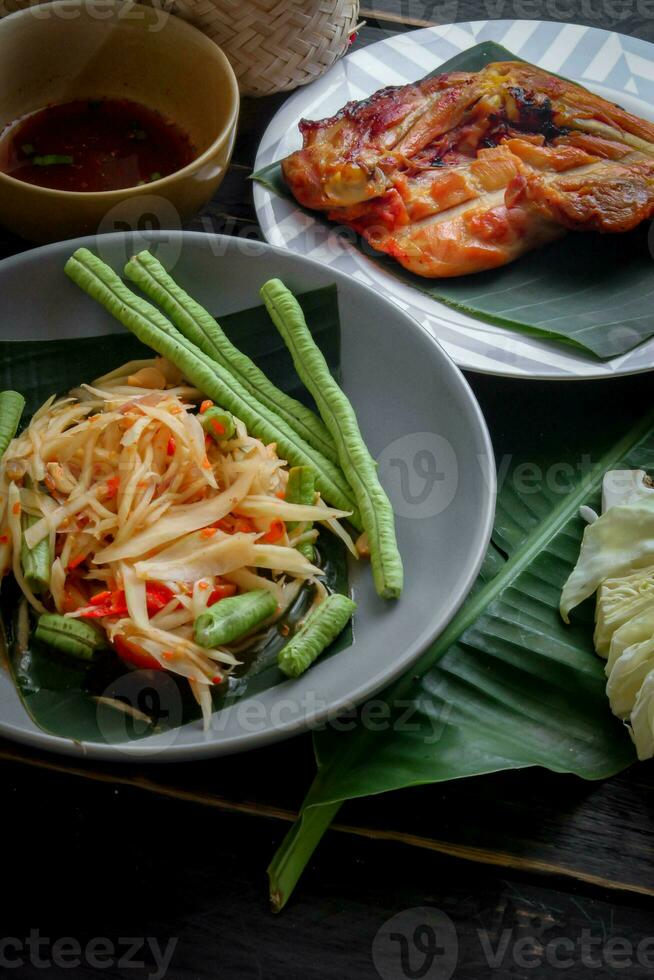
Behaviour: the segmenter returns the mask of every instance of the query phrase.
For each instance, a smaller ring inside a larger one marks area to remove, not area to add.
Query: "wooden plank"
[[[550,942],[571,941],[573,966],[560,972],[572,980],[621,976],[642,980],[652,976],[644,961],[619,970],[605,965],[612,939],[629,942],[632,952],[652,934],[651,902],[635,895],[617,896],[555,880],[540,882],[521,872],[505,873],[385,841],[329,834],[281,916],[270,916],[266,899],[264,869],[286,827],[148,795],[126,788],[87,782],[82,795],[74,778],[42,773],[38,780],[25,768],[6,765],[3,770],[5,809],[14,846],[4,848],[3,871],[12,893],[3,915],[3,937],[28,937],[32,928],[51,941],[70,935],[83,945],[99,934],[117,945],[122,937],[157,937],[163,949],[172,938],[174,950],[166,976],[174,980],[232,980],[324,980],[337,977],[349,980],[381,980],[373,958],[381,953],[378,932],[396,914],[425,906],[438,912],[443,925],[451,922],[456,932],[450,953],[457,962],[453,980],[479,980],[558,975],[546,960],[541,970],[526,968],[520,956],[527,944],[541,957]],[[97,972],[84,964],[78,970],[30,968],[29,963],[22,969],[4,971],[24,977],[73,975],[88,979]],[[147,967],[136,970],[111,961],[103,972],[118,979],[155,974],[152,958],[146,955]],[[595,968],[582,961],[584,937],[592,938]],[[449,976],[439,963],[433,977]],[[412,948],[414,969],[423,961]],[[406,976],[398,965],[391,977]],[[494,969],[488,960],[497,951]]]
[[[468,861],[510,870],[574,880],[598,888],[654,897],[654,783],[647,765],[603,783],[591,783],[535,769],[407,790],[346,804],[332,830],[354,836],[394,842]],[[92,764],[40,753],[0,741],[0,760],[12,762],[214,808],[224,812],[289,822],[295,821],[303,782],[313,766],[309,738],[301,738],[233,759],[166,766],[117,766]],[[215,766],[221,772],[217,781],[214,775]]]

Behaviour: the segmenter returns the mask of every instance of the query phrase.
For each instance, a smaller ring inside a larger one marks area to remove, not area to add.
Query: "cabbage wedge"
[[[607,694],[613,714],[625,721],[640,760],[654,756],[654,491],[645,470],[609,471],[604,478],[603,514],[585,528],[578,562],[563,588],[560,608],[563,619],[568,623],[570,611],[594,593],[596,597],[594,644],[597,654],[606,658]]]

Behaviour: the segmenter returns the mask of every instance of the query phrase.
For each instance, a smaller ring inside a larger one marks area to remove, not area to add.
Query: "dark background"
[[[600,785],[536,770],[502,774],[454,784],[413,789],[344,806],[337,826],[326,835],[286,910],[278,917],[269,913],[265,869],[300,804],[315,770],[309,736],[302,737],[245,756],[175,767],[99,767],[30,753],[17,746],[0,742],[3,897],[0,938],[48,940],[30,954],[8,946],[5,956],[23,959],[22,966],[0,965],[0,977],[138,977],[156,971],[146,937],[176,944],[167,976],[176,980],[212,978],[247,980],[395,980],[420,975],[430,980],[475,980],[538,977],[645,977],[654,975],[654,940],[652,844],[652,765],[640,765]],[[469,376],[488,419],[495,445],[510,453],[578,414],[598,419],[616,403],[628,404],[635,418],[652,402],[649,376],[612,382],[528,384]],[[354,45],[366,44],[398,31],[435,23],[514,16],[586,23],[654,40],[654,0],[495,0],[434,3],[403,0],[373,0],[362,4],[363,29]],[[216,197],[190,227],[200,230],[257,235],[249,178],[260,135],[285,96],[245,101],[233,164]],[[455,924],[459,958],[445,919],[437,923],[438,952],[432,966],[411,944],[430,941],[428,932],[413,932],[429,914],[412,913],[392,929],[405,936],[411,955],[403,968],[400,959],[402,941],[377,933],[392,916],[424,905],[441,911]],[[81,946],[104,937],[113,951],[95,966],[48,966],[53,942],[73,937]],[[7,255],[28,246],[0,233],[0,254]],[[496,964],[490,963],[484,950],[499,950]],[[128,964],[128,936],[137,947]],[[530,434],[518,422],[529,414]]]

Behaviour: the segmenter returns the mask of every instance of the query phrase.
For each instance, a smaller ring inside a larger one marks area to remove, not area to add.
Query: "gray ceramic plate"
[[[489,436],[479,408],[464,378],[427,331],[380,294],[347,276],[292,253],[261,244],[205,234],[176,232],[142,235],[117,234],[42,247],[0,263],[1,338],[19,340],[101,335],[123,329],[64,277],[63,264],[80,243],[96,249],[116,270],[138,248],[156,245],[158,255],[184,286],[214,313],[226,313],[259,304],[258,287],[275,274],[297,292],[337,283],[342,327],[343,384],[356,409],[363,432],[396,510],[398,538],[406,569],[406,587],[400,602],[386,603],[376,597],[367,565],[352,568],[351,581],[358,604],[353,646],[316,665],[299,680],[283,684],[214,714],[212,730],[204,736],[199,722],[126,744],[78,743],[41,732],[28,717],[6,672],[0,672],[0,735],[55,752],[118,760],[146,758],[156,761],[175,761],[246,750],[316,725],[368,697],[405,671],[452,617],[473,584],[488,543],[494,511],[495,473]]]

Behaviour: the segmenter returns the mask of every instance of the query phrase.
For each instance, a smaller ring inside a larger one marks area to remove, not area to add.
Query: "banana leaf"
[[[36,725],[52,734],[81,741],[123,741],[144,737],[198,719],[201,715],[185,681],[161,671],[146,671],[138,687],[143,711],[151,720],[151,724],[117,715],[113,725],[111,711],[98,712],[98,697],[120,699],[128,669],[111,650],[89,668],[31,641],[27,651],[15,644],[20,593],[14,583],[6,581],[0,594],[0,613],[8,632],[8,661],[23,704]],[[116,333],[96,338],[47,341],[0,341],[0,389],[11,388],[21,391],[26,398],[25,420],[55,391],[62,393],[132,359],[153,355],[131,333]],[[273,329],[266,308],[262,306],[220,317],[221,324],[234,343],[254,360],[277,385],[312,406],[311,397],[299,381],[290,356],[277,331]],[[286,640],[281,627],[292,626],[304,615],[312,598],[307,591],[300,593],[284,621],[269,630],[242,656],[243,662],[227,682],[212,691],[215,710],[287,680],[276,665],[277,653]],[[299,298],[311,330],[337,380],[340,375],[340,332],[336,286],[307,292]],[[329,587],[342,592],[348,591],[347,557],[342,542],[322,529],[317,544]],[[349,627],[324,655],[329,656],[353,642]],[[166,713],[164,705],[180,705],[179,711]],[[165,690],[174,684],[178,694],[173,697]]]
[[[375,251],[359,237],[353,243],[369,260],[392,276],[445,304],[484,321],[538,337],[559,342],[602,360],[607,360],[629,351],[654,336],[654,275],[648,243],[648,227],[643,226],[631,233],[612,235],[572,233],[560,241],[530,253],[500,269],[451,279],[429,280],[409,272],[392,259]],[[486,41],[460,53],[440,66],[436,71],[478,71],[493,61],[522,60],[500,45]],[[253,179],[265,185],[276,194],[294,201],[283,179],[279,161],[253,174]],[[315,220],[326,223],[318,212],[304,211]],[[353,232],[346,228],[348,242],[352,242]],[[333,233],[338,234],[337,227],[332,224]]]
[[[382,732],[365,723],[366,706],[347,732],[330,727],[313,735],[318,771],[296,822],[269,866],[271,902],[275,911],[283,907],[319,840],[344,801],[416,785],[535,766],[594,780],[614,775],[635,761],[635,752],[623,724],[611,715],[605,693],[604,662],[595,654],[592,641],[593,600],[582,605],[570,627],[561,621],[558,610],[561,588],[577,558],[584,525],[579,515],[580,504],[600,507],[602,475],[611,468],[654,468],[654,412],[637,424],[623,425],[630,408],[622,405],[600,422],[590,405],[565,432],[565,411],[544,413],[552,445],[547,451],[534,452],[541,422],[532,409],[524,451],[499,468],[500,488],[492,542],[474,590],[449,626],[409,672],[380,695],[376,716],[389,719]],[[567,453],[563,444],[573,428],[577,446]],[[522,414],[513,397],[504,411]],[[599,406],[606,395],[599,393],[591,397]]]

